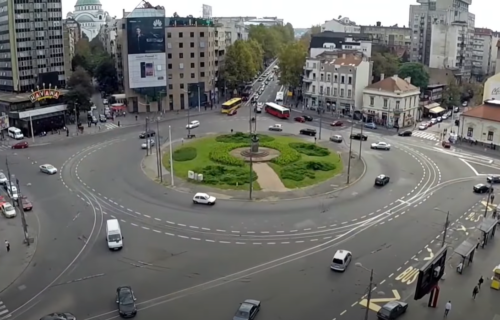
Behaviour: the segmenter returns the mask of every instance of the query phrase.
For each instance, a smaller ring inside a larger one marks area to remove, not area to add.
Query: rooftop
[[[315,34],[310,37],[315,38],[323,37],[332,38],[352,38],[355,40],[370,40],[370,34],[352,33],[335,32],[329,31],[323,31],[323,32],[316,34]]]
[[[487,100],[481,105],[473,108],[467,111],[462,114],[463,116],[488,120],[496,122],[500,122],[500,100]]]
[[[325,64],[330,64],[344,66],[359,66],[359,65],[362,61],[366,61],[363,58],[353,54],[349,54],[349,55],[344,54],[340,57],[334,58],[329,61],[324,61]]]
[[[98,0],[77,0],[75,7],[79,6],[83,6],[96,5],[101,6],[101,2]]]
[[[377,90],[381,91],[394,93],[399,92],[404,92],[419,91],[419,89],[413,85],[408,81],[400,78],[396,75],[386,78],[380,81],[370,85],[365,88],[366,89]]]

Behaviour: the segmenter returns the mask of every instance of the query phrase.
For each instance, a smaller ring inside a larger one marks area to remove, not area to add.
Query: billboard
[[[202,7],[202,17],[205,19],[211,19],[212,17],[212,7],[208,5],[203,4]]]
[[[128,65],[129,73],[129,87],[132,89],[140,88],[161,87],[166,86],[166,65],[165,42],[165,19],[162,17],[141,17],[137,18],[127,18]]]

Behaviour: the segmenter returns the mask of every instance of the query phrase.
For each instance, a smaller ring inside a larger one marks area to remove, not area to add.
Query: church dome
[[[77,0],[75,7],[80,6],[84,6],[97,5],[101,6],[101,4],[100,0]]]

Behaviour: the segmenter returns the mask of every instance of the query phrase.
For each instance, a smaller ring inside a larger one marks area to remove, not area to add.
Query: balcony
[[[303,77],[303,82],[306,83],[312,83],[313,81],[314,80],[308,77]]]
[[[308,65],[307,63],[304,67],[304,70],[308,71],[312,71],[313,69],[313,67]]]

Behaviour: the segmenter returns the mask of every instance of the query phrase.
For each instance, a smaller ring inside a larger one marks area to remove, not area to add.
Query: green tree
[[[382,73],[385,77],[389,77],[397,74],[400,66],[400,61],[398,57],[392,54],[388,53],[379,53],[377,52],[372,55],[373,67],[372,74],[376,82],[380,80]]]
[[[105,50],[105,49],[101,41],[100,41],[98,36],[97,36],[89,42],[89,44],[90,50],[92,54],[99,54],[106,51]]]
[[[256,73],[261,71],[264,69],[263,62],[264,52],[262,48],[258,42],[252,39],[250,39],[250,40],[246,42],[246,44],[251,51],[252,55],[252,59],[254,66],[256,70]]]
[[[445,88],[442,95],[441,106],[445,108],[449,108],[452,107],[457,106],[460,104],[461,92],[460,87],[458,86],[454,77],[450,77],[446,87]]]
[[[80,67],[77,67],[68,80],[67,84],[69,91],[65,95],[65,97],[68,102],[68,108],[70,112],[74,112],[75,108],[78,108],[77,113],[80,111],[85,111],[90,109],[90,99],[93,93],[93,88],[90,76],[87,71]]]
[[[119,87],[117,72],[114,59],[106,54],[106,57],[100,60],[94,71],[94,75],[97,80],[99,86],[99,90],[108,94],[112,94],[117,92]]]
[[[313,26],[305,33],[301,36],[300,40],[304,45],[307,48],[309,48],[311,40],[311,36],[317,34],[321,33],[321,27],[320,25],[317,25]]]
[[[240,86],[246,82],[252,80],[259,70],[259,67],[255,65],[252,49],[247,41],[238,40],[228,48],[224,61],[223,78],[225,79],[227,87],[231,90],[239,89]]]
[[[481,105],[483,104],[484,85],[481,83],[477,82],[473,82],[471,83],[465,83],[462,87],[462,96],[463,96],[467,98],[472,102],[470,104],[474,106]]]
[[[403,78],[411,77],[411,83],[419,88],[427,88],[429,81],[429,75],[423,64],[417,63],[408,62],[401,65],[398,71],[398,77]]]
[[[292,30],[290,29],[291,25],[287,26],[278,26],[268,27],[261,25],[251,26],[249,30],[249,38],[254,40],[258,42],[262,48],[264,52],[264,59],[267,60],[274,58],[278,55],[280,51],[282,46],[293,41],[294,40]]]
[[[285,86],[295,88],[300,85],[301,76],[303,72],[303,67],[305,63],[307,56],[307,51],[302,42],[296,41],[283,47],[278,57],[278,63],[280,70],[280,83]]]

